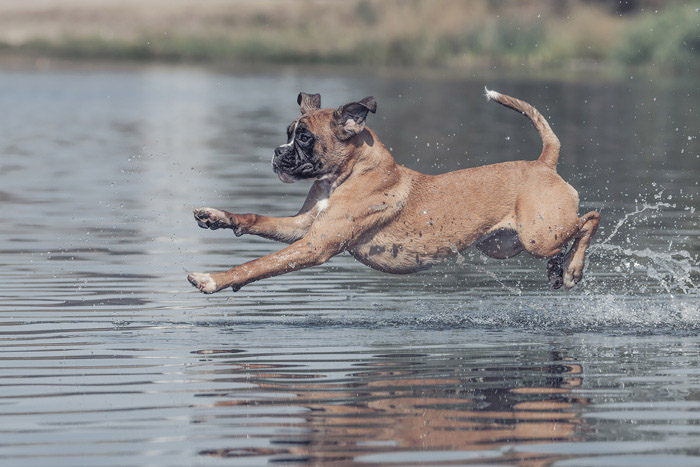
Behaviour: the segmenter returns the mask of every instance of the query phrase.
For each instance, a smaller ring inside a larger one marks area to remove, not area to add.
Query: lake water
[[[0,264],[0,465],[317,465],[511,465],[546,466],[700,465],[700,185],[700,90],[697,82],[663,81],[633,76],[621,81],[448,78],[424,76],[279,72],[231,74],[184,68],[91,69],[84,67],[42,71],[0,70]],[[298,115],[297,92],[321,92],[325,106],[335,106],[373,94],[380,109],[368,122],[401,164],[430,173],[539,155],[539,136],[524,118],[483,98],[483,85],[530,101],[548,117],[563,144],[559,173],[580,191],[583,212],[598,209],[603,217],[583,282],[570,292],[548,290],[544,262],[523,256],[499,263],[467,250],[464,258],[412,276],[382,275],[343,255],[323,266],[261,281],[239,291],[203,296],[186,282],[186,272],[220,270],[275,251],[281,246],[267,240],[199,229],[190,212],[201,205],[271,215],[295,214],[309,184],[281,184],[270,168],[273,147],[285,142],[285,126]]]

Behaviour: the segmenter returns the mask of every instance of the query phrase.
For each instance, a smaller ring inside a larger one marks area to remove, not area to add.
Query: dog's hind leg
[[[571,248],[566,254],[563,259],[563,283],[566,288],[572,288],[582,279],[586,252],[591,243],[591,239],[595,234],[599,225],[600,217],[599,212],[592,211],[580,218],[580,227],[574,237],[575,239]]]

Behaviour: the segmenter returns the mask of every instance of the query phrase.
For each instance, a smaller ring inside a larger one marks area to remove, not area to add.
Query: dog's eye
[[[299,135],[299,138],[300,142],[305,143],[309,141],[310,139],[310,138],[307,134],[303,133]]]

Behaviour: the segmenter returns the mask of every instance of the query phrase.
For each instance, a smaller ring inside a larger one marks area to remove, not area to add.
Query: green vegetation
[[[623,35],[614,52],[617,59],[622,63],[637,66],[656,66],[677,71],[700,71],[700,12],[687,7],[675,7],[659,14],[645,15],[638,21],[630,25]]]
[[[451,0],[353,0],[340,3],[321,4],[310,14],[293,2],[257,2],[240,8],[218,11],[178,10],[166,23],[154,25],[136,21],[131,29],[109,31],[110,15],[91,28],[79,22],[57,35],[43,36],[38,32],[22,41],[7,41],[0,32],[0,53],[84,59],[235,63],[310,63],[415,67],[469,68],[478,67],[569,69],[633,66],[684,72],[700,71],[700,13],[686,3],[671,1],[656,5],[653,0],[638,0],[638,4],[654,4],[657,9],[622,14],[595,0],[477,0],[466,2]],[[177,23],[189,15],[188,23]]]

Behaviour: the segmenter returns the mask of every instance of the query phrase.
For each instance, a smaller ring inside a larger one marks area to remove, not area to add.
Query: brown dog
[[[533,106],[514,98],[487,89],[487,97],[528,117],[539,132],[543,142],[543,151],[537,160],[506,162],[431,176],[400,166],[365,123],[368,112],[376,113],[376,101],[371,97],[341,106],[337,110],[320,108],[320,95],[300,93],[298,97],[302,115],[288,127],[288,142],[274,150],[273,167],[280,179],[287,183],[305,179],[315,180],[299,213],[294,217],[275,218],[252,214],[236,214],[209,208],[195,209],[194,215],[200,227],[212,229],[229,228],[237,235],[252,234],[291,244],[280,251],[222,272],[189,274],[188,280],[203,293],[213,293],[228,287],[235,291],[251,282],[323,263],[343,251],[349,251],[360,262],[383,272],[402,274],[426,269],[474,244],[488,256],[504,260],[525,251],[536,257],[548,259],[548,277],[553,288],[572,287],[582,278],[585,254],[599,223],[599,214],[594,211],[578,218],[578,193],[555,172],[561,144],[544,118]],[[566,254],[565,249],[573,238],[573,245]]]

